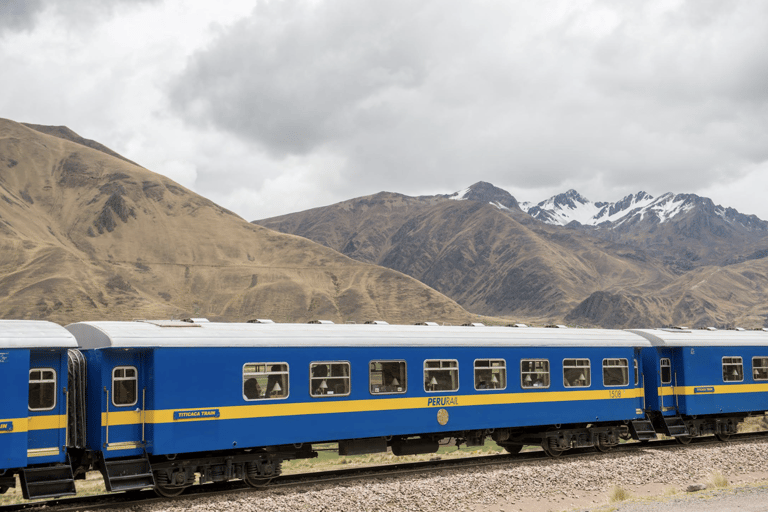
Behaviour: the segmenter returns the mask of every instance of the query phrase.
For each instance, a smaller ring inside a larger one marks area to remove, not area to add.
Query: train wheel
[[[271,477],[256,477],[246,476],[244,480],[247,485],[253,488],[263,488],[267,486],[271,482],[273,478]]]
[[[715,434],[716,438],[722,442],[727,442],[730,440],[731,434],[725,433],[719,433]]]
[[[550,457],[555,458],[560,457],[565,450],[560,449],[558,448],[554,448],[544,443],[542,446],[543,451]]]
[[[185,491],[186,487],[168,487],[157,485],[153,488],[156,494],[162,497],[171,498],[176,497],[180,495]]]
[[[508,444],[503,446],[506,451],[511,454],[516,454],[520,452],[522,450],[523,446],[522,444]]]
[[[597,451],[604,452],[608,452],[612,450],[614,446],[606,444],[600,441],[599,441],[594,445],[597,450]]]
[[[692,436],[676,436],[675,439],[677,442],[683,445],[687,445],[690,444],[693,438]]]

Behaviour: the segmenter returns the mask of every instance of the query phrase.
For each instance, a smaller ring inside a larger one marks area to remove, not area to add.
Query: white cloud
[[[571,2],[564,0],[533,2],[494,0],[473,5],[455,0],[367,2],[359,0],[192,3],[175,0],[118,3],[105,8],[93,0],[76,0],[70,10],[34,3],[11,24],[0,10],[0,53],[6,77],[0,109],[10,119],[45,124],[63,124],[112,148],[152,170],[163,173],[250,220],[318,206],[384,190],[413,194],[456,191],[482,179],[508,189],[520,200],[535,202],[573,187],[590,199],[613,201],[642,189],[657,196],[668,191],[708,194],[714,201],[768,218],[768,206],[755,199],[768,158],[768,29],[768,4],[755,0],[733,3],[690,1]]]

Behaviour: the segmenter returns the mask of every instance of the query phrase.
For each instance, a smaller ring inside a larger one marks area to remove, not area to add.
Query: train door
[[[62,351],[34,351],[30,351],[30,365],[28,375],[28,434],[27,453],[29,465],[63,461],[65,456],[66,434],[66,397],[64,392],[67,377],[66,364],[62,364]]]
[[[675,365],[673,349],[660,349],[659,366],[658,370],[660,379],[659,397],[660,401],[660,409],[663,415],[677,415],[677,399],[675,385],[676,375],[674,371]]]
[[[114,458],[142,452],[145,444],[145,426],[146,422],[145,411],[146,403],[144,358],[141,351],[121,351],[112,352],[105,360],[109,362],[103,368],[103,378],[105,385],[103,389],[104,409],[103,407],[104,443],[108,454]]]

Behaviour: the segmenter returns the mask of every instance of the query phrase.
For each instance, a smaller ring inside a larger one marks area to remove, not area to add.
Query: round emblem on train
[[[447,410],[443,408],[442,408],[438,410],[437,415],[437,420],[439,424],[443,426],[447,424],[449,420],[449,414]]]

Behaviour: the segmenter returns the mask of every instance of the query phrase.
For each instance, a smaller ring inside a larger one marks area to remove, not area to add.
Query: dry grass
[[[719,472],[714,472],[710,478],[710,482],[712,487],[719,488],[726,488],[730,486],[730,485],[726,477]]]
[[[609,502],[614,503],[628,500],[628,499],[632,498],[632,494],[627,490],[619,486],[614,486],[609,493]]]

